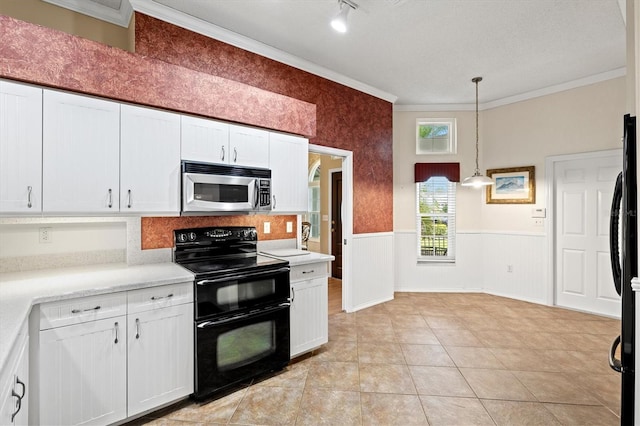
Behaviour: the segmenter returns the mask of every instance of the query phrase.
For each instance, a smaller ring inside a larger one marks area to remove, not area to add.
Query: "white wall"
[[[483,174],[487,169],[535,165],[536,169],[536,205],[486,205],[484,192],[457,186],[457,259],[455,264],[416,264],[415,185],[413,181],[413,163],[418,162],[461,162],[461,178],[473,174],[475,166],[475,112],[394,112],[394,281],[396,291],[481,291],[541,303],[548,302],[548,244],[544,226],[536,226],[531,216],[532,207],[546,207],[545,157],[554,155],[620,148],[622,117],[625,111],[625,77],[607,81],[480,112],[480,168]],[[415,156],[415,118],[456,117],[458,129],[458,154],[442,156]],[[507,272],[509,264],[513,272]]]

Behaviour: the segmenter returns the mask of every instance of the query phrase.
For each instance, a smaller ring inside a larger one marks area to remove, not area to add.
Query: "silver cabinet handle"
[[[237,155],[238,155],[236,147],[234,147],[234,156],[233,161],[234,163],[237,162]]]
[[[32,203],[31,199],[32,193],[32,186],[29,186],[27,187],[28,191],[28,201],[27,206],[28,208],[32,208]]]
[[[138,339],[139,339],[140,336],[139,331],[140,321],[139,323],[139,318],[136,318],[135,322],[136,324],[136,333],[135,338]]]
[[[292,287],[291,286],[292,296],[291,301],[289,302],[293,303],[295,300],[295,289]]]
[[[223,145],[221,148],[221,160],[224,161],[225,157],[225,148]]]
[[[113,203],[112,190],[113,189],[108,189],[108,200],[109,198],[108,204],[108,208],[112,208]]]
[[[26,388],[24,388],[24,383],[18,381],[19,383],[23,385],[23,391],[22,396],[18,395],[15,391],[15,389],[12,389],[12,391],[11,396],[17,398],[16,403],[16,410],[12,413],[11,418],[11,422],[13,423],[16,416],[20,411],[21,409],[21,404]]]
[[[115,333],[115,338],[114,343],[117,344],[118,342],[118,331],[119,327],[118,326],[118,322],[116,322],[114,323]]]
[[[277,203],[276,196],[274,195],[272,196],[273,200],[273,205],[272,207],[275,211]]]
[[[132,204],[131,194],[131,190],[129,188],[128,193],[127,197],[128,201],[127,207],[130,208],[131,208]]]
[[[153,301],[154,301],[172,297],[175,295],[172,293],[166,296],[156,297],[157,296],[153,296],[149,299]]]
[[[83,309],[74,309],[70,312],[74,314],[75,314],[83,312],[94,311],[101,309],[101,306],[97,306],[93,308]]]
[[[315,271],[316,270],[311,270],[309,271],[304,271],[301,273],[305,274],[314,273]]]
[[[22,393],[19,397],[20,399],[24,398],[26,391],[26,387],[25,383],[20,380],[18,376],[16,376],[16,384],[21,385],[22,389]]]

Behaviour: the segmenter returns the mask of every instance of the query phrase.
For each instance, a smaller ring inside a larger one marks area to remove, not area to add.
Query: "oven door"
[[[196,322],[195,331],[196,361],[194,398],[201,401],[217,392],[238,384],[261,374],[282,369],[289,363],[290,355],[289,318],[289,302],[267,307],[255,312],[219,318],[214,320]]]
[[[252,177],[218,175],[194,173],[182,173],[182,212],[226,211],[233,212],[254,211],[259,209],[259,179]]]
[[[263,270],[255,272],[246,272],[236,273],[210,279],[202,279],[196,280],[195,311],[195,319],[202,319],[218,315],[257,308],[271,304],[275,304],[289,300],[290,291],[290,269],[287,265],[273,269]]]

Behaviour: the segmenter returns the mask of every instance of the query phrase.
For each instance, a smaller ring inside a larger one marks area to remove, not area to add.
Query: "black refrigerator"
[[[614,281],[617,292],[621,297],[621,333],[614,341],[609,352],[609,365],[616,371],[621,372],[621,425],[634,425],[635,375],[635,299],[631,284],[631,279],[638,276],[637,196],[637,178],[636,161],[637,157],[636,136],[636,118],[625,114],[624,119],[623,157],[623,169],[617,179],[612,202],[610,230],[610,248],[612,269]]]

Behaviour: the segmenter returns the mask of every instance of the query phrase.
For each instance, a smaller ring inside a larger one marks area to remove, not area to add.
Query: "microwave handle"
[[[259,195],[260,197],[259,188],[259,179],[255,179],[254,182],[254,204],[253,208],[256,209],[259,207]]]

